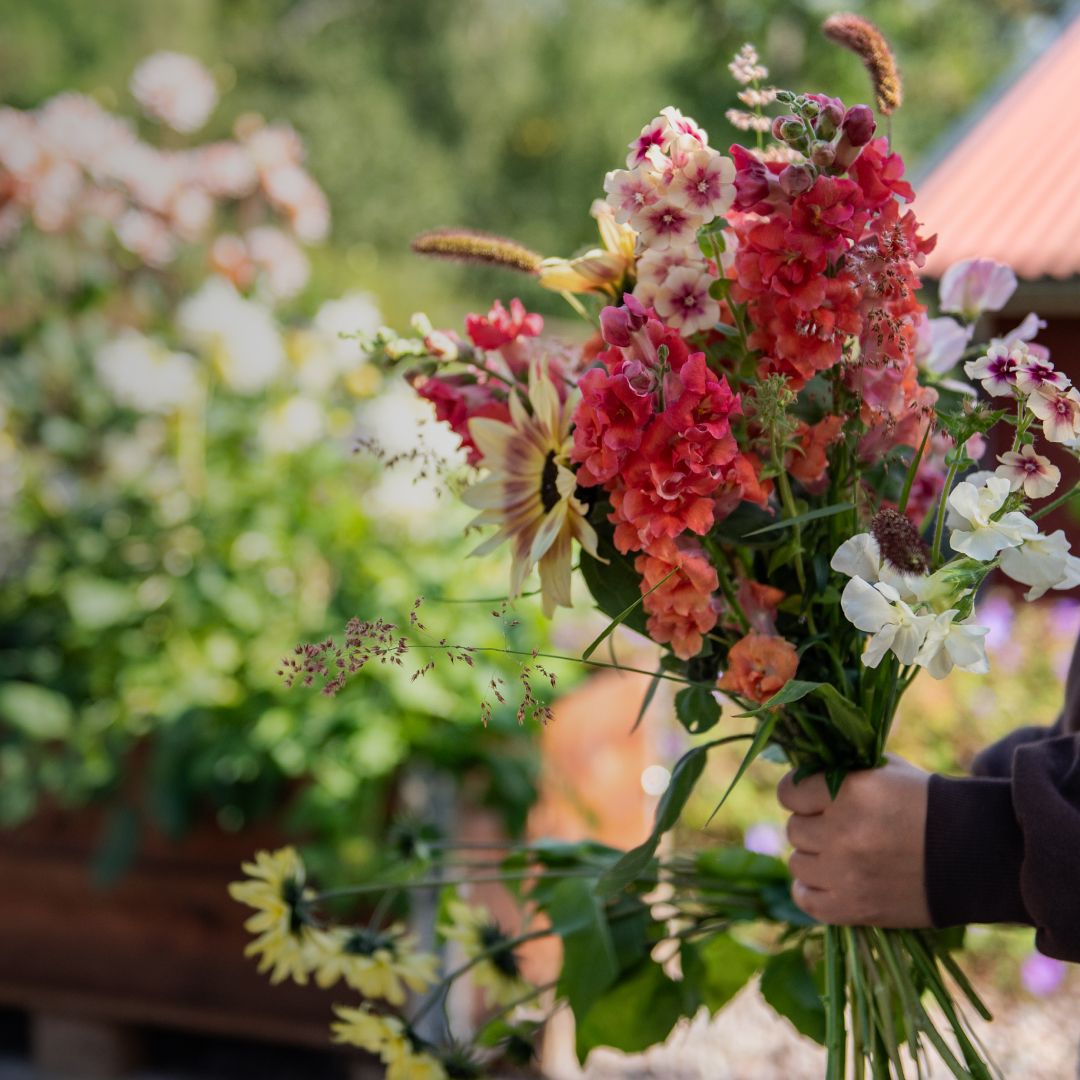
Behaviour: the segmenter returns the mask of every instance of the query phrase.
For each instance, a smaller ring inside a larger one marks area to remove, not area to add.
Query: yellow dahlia
[[[508,540],[512,540],[511,596],[518,595],[530,570],[538,563],[544,611],[550,617],[556,605],[571,607],[572,539],[576,539],[587,552],[596,557],[597,534],[586,519],[587,507],[576,497],[577,481],[570,467],[572,399],[562,402],[546,368],[534,364],[530,371],[528,397],[531,415],[516,392],[509,395],[510,423],[478,416],[469,420],[469,430],[490,475],[465,491],[464,502],[481,511],[469,526],[499,525],[498,531],[471,553],[478,556],[489,553]]]
[[[290,846],[274,852],[258,852],[254,863],[241,864],[249,880],[229,884],[229,894],[234,899],[258,910],[243,924],[249,932],[259,936],[245,948],[245,956],[260,956],[259,973],[271,970],[270,981],[277,984],[288,977],[302,985],[307,983],[310,971],[314,968],[318,956],[317,932],[303,920],[302,903],[313,896],[311,890],[305,888],[306,872],[298,853]]]
[[[618,299],[634,269],[637,232],[630,226],[616,221],[612,207],[603,200],[598,200],[592,205],[591,213],[597,221],[603,247],[592,249],[573,259],[549,258],[544,260],[539,269],[539,285],[554,291],[577,293],[606,293]]]

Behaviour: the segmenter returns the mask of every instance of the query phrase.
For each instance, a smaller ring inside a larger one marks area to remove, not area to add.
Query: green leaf
[[[582,660],[588,660],[596,650],[618,626],[627,620],[643,603],[644,599],[666,582],[679,568],[675,567],[646,592],[638,595],[635,600],[619,613],[589,645],[582,654]]]
[[[553,889],[544,909],[563,942],[563,962],[556,993],[567,999],[576,1017],[582,1017],[603,992],[615,982],[619,972],[615,950],[601,905],[589,879],[563,879]]]
[[[750,538],[779,530],[790,528],[811,521],[836,515],[855,508],[853,503],[840,503],[816,509],[788,518],[783,518],[766,526],[747,533],[745,537]]]
[[[637,602],[641,599],[641,578],[630,559],[617,551],[612,542],[613,529],[605,521],[594,521],[598,536],[597,551],[606,564],[582,551],[580,557],[580,570],[591,595],[600,611],[612,618],[623,616],[623,622],[632,629],[647,635],[645,613]]]
[[[697,872],[705,877],[715,878],[728,883],[762,884],[776,882],[787,883],[791,878],[784,862],[777,858],[735,847],[713,847],[698,853],[695,860]]]
[[[826,1037],[826,1012],[820,985],[808,968],[802,949],[798,947],[777,954],[768,961],[761,976],[760,985],[762,996],[780,1015],[785,1016],[802,1034],[824,1045]]]
[[[869,753],[873,749],[875,736],[873,729],[865,713],[839,691],[831,684],[825,683],[818,686],[813,694],[824,702],[833,725],[856,749],[858,755],[862,756]]]
[[[791,679],[774,695],[755,709],[739,714],[739,718],[758,716],[780,706],[791,704],[800,700],[813,693],[826,684],[805,680]]]
[[[682,968],[685,983],[693,988],[702,1003],[714,1013],[728,1002],[762,966],[766,959],[764,955],[736,941],[729,934],[718,934],[692,945],[684,941],[681,948]]]
[[[652,861],[661,838],[676,822],[704,768],[708,751],[712,744],[704,744],[692,749],[677,762],[668,785],[657,806],[653,830],[642,844],[624,854],[615,865],[600,877],[596,891],[602,896],[610,895],[619,891],[642,874]]]
[[[750,543],[749,537],[760,535],[761,527],[775,522],[774,516],[754,504],[744,501],[730,514],[715,525],[710,535],[721,541],[732,544],[748,543],[755,547],[769,547],[776,543],[775,539]]]
[[[703,686],[690,686],[682,689],[675,695],[675,706],[677,719],[689,733],[695,735],[703,734],[715,726],[721,716],[721,708],[712,690]]]
[[[709,823],[726,801],[737,784],[751,764],[764,749],[772,735],[779,718],[780,713],[774,712],[766,716],[760,723],[749,748],[725,792],[709,817]]]
[[[652,677],[643,699],[636,718],[631,730],[631,734],[636,732],[648,710],[663,679],[664,669],[662,665]]]
[[[40,740],[63,739],[70,735],[74,720],[74,711],[68,699],[60,693],[40,685],[19,681],[11,681],[0,684],[0,720],[31,738]]]
[[[665,1039],[683,1013],[683,999],[679,985],[665,975],[661,967],[650,960],[646,960],[622,979],[596,1002],[577,1025],[577,1054],[581,1062],[596,1046],[609,1046],[627,1053],[640,1052]]]

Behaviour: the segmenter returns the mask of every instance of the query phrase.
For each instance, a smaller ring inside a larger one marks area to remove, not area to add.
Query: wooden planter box
[[[0,834],[0,1005],[28,1011],[33,1019],[35,1060],[71,1076],[121,1075],[119,1063],[108,1067],[107,1059],[126,1056],[132,1040],[125,1034],[140,1025],[230,1036],[330,1050],[329,1026],[333,993],[286,984],[273,987],[242,952],[250,937],[241,925],[251,911],[228,897],[227,884],[241,877],[240,864],[258,849],[281,846],[282,835],[264,827],[229,835],[207,824],[177,843],[148,831],[134,865],[114,887],[96,886],[89,869],[100,833],[103,812],[90,806],[75,811],[43,810],[29,824]]]

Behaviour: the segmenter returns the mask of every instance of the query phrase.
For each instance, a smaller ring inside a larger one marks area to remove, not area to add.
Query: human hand
[[[916,928],[932,926],[925,891],[924,856],[929,774],[892,755],[885,766],[848,774],[834,800],[821,773],[795,783],[791,772],[784,776],[778,788],[778,800],[791,813],[786,832],[794,851],[789,860],[793,881],[792,898],[803,911],[820,922],[836,925],[868,925],[889,928]]]

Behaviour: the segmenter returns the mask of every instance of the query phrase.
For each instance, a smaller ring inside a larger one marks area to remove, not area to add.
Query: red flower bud
[[[842,127],[843,132],[853,147],[860,147],[867,144],[873,136],[876,128],[872,110],[867,105],[856,105],[849,108],[843,120]]]
[[[813,170],[804,165],[788,165],[779,175],[779,185],[786,195],[793,197],[808,190],[813,186],[815,178]]]

